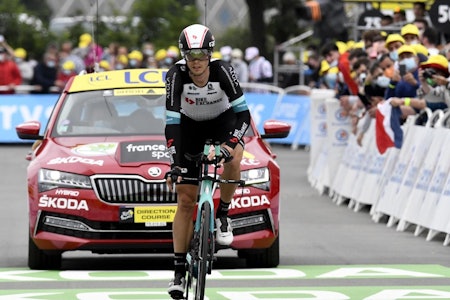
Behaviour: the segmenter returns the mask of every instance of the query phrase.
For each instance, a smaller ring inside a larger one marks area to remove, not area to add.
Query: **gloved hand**
[[[165,175],[166,181],[170,191],[173,191],[173,184],[178,182],[181,181],[182,175],[181,177],[182,171],[182,170],[180,167],[176,166],[172,166],[172,169],[168,172]]]

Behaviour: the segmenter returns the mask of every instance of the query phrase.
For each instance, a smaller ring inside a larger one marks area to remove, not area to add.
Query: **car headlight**
[[[66,188],[78,188],[91,189],[92,187],[89,176],[87,176],[54,170],[40,169],[38,182],[39,188],[39,192],[43,192],[52,189],[65,187]]]
[[[269,190],[270,186],[270,179],[269,172],[268,168],[256,168],[258,169],[253,169],[242,171],[241,172],[241,180],[244,180],[246,183],[246,185],[251,185],[254,187],[259,188],[265,190]]]

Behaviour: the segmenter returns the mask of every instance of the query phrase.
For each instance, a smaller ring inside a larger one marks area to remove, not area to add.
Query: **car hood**
[[[170,165],[170,159],[165,146],[165,140],[160,137],[153,137],[143,136],[141,137],[123,137],[81,138],[77,137],[49,139],[42,153],[38,156],[45,159],[44,165],[50,166],[58,166],[57,169],[72,169],[75,167],[79,173],[80,169],[85,168],[88,173],[100,173],[117,172],[117,166],[134,168],[144,165],[157,164]]]

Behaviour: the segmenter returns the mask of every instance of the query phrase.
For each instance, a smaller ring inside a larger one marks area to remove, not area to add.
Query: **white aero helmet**
[[[200,24],[194,24],[185,28],[181,33],[179,39],[179,46],[180,52],[184,55],[185,51],[193,49],[206,49],[212,51],[215,45],[215,39],[209,28]]]

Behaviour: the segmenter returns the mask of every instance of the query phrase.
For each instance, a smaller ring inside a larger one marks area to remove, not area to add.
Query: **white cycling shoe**
[[[168,292],[172,299],[185,299],[184,297],[186,282],[185,278],[180,276],[181,275],[176,274],[174,279],[172,279],[169,283],[169,285]]]
[[[220,217],[216,219],[215,218],[216,230],[216,242],[221,245],[225,246],[229,246],[233,241],[233,234],[231,224],[231,219],[227,217]]]

